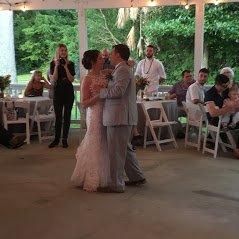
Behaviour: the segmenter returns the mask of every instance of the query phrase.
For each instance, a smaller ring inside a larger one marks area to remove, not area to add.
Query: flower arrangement
[[[0,89],[2,93],[5,89],[6,88],[10,85],[11,80],[10,79],[11,75],[8,75],[4,76],[0,76]]]
[[[143,91],[145,88],[149,83],[149,81],[147,80],[148,79],[137,75],[135,77],[136,91],[136,95],[140,89],[141,90]]]

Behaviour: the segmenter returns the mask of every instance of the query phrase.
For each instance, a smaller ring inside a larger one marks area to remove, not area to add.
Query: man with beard
[[[149,82],[149,86],[148,84],[146,91],[146,94],[150,96],[154,93],[157,93],[158,91],[159,84],[163,82],[166,78],[164,67],[161,61],[158,60],[154,58],[155,47],[152,45],[148,45],[145,52],[145,59],[141,60],[138,64],[136,70],[135,75],[146,78]]]

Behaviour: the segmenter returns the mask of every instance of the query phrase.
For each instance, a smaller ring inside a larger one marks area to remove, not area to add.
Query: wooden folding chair
[[[215,126],[216,125],[211,125],[207,119],[206,124],[206,131],[204,136],[203,149],[203,154],[206,152],[213,154],[213,157],[216,158],[218,153],[218,149],[219,145],[220,145],[223,151],[223,152],[227,152],[227,148],[234,149],[236,148],[236,144],[230,131],[229,130],[225,132],[221,130],[221,124],[222,116],[219,116],[218,124]],[[224,133],[227,138],[229,142],[230,143],[223,142],[220,135],[222,133]],[[212,149],[208,147],[207,146],[207,142],[211,142],[214,144],[214,148]],[[206,112],[207,111],[207,107],[205,107]],[[208,136],[210,135],[211,137]]]
[[[160,144],[172,142],[175,148],[178,148],[178,146],[173,133],[171,125],[173,125],[177,123],[176,121],[168,121],[168,119],[161,102],[159,101],[144,101],[142,102],[142,106],[145,116],[146,120],[144,134],[144,148],[146,148],[146,145],[153,144],[155,144],[158,151],[161,151],[161,147]],[[153,120],[151,120],[148,111],[150,109],[154,109],[159,111],[159,119]],[[161,133],[161,128],[163,127],[167,127],[170,137],[165,139],[160,139]],[[151,134],[153,138],[153,141],[147,141],[147,137],[148,127],[150,130]],[[155,130],[153,129],[158,128],[158,136],[156,136]]]
[[[38,102],[35,114],[32,116],[30,116],[30,119],[34,122],[32,123],[36,122],[37,126],[37,130],[39,142],[40,144],[44,140],[52,139],[54,137],[51,130],[55,120],[55,116],[53,107],[52,103],[53,102],[48,100],[44,100],[39,102]],[[42,129],[42,123],[44,123],[44,132]]]
[[[27,101],[22,101],[16,100],[18,101],[6,101],[4,102],[3,111],[3,123],[5,128],[8,129],[8,125],[14,125],[21,124],[25,124],[26,130],[26,140],[27,144],[30,144],[30,128],[29,121],[30,103]],[[13,108],[13,110],[20,111],[21,108],[23,111],[23,115],[18,115],[16,111],[16,117],[12,119],[9,119],[7,113],[8,106]]]
[[[199,152],[201,146],[202,132],[203,122],[205,119],[205,113],[203,109],[202,111],[203,106],[202,106],[187,102],[183,102],[183,105],[185,109],[187,116],[186,132],[185,137],[185,148],[188,146],[196,147]],[[190,140],[190,137],[189,133],[190,129],[197,129],[197,138],[196,142],[192,140]]]

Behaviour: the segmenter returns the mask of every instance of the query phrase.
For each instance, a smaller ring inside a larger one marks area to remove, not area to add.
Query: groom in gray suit
[[[130,51],[127,45],[120,44],[113,47],[110,59],[115,68],[112,74],[113,79],[109,83],[108,88],[102,89],[100,91],[100,98],[105,99],[105,103],[103,111],[103,123],[107,128],[107,135],[108,149],[110,164],[111,185],[104,192],[124,192],[125,188],[124,173],[124,169],[129,180],[126,184],[129,185],[136,185],[145,183],[146,181],[138,162],[134,151],[130,143],[132,126],[137,125],[137,115],[136,94],[135,83],[132,75],[132,71],[127,64],[130,55]]]

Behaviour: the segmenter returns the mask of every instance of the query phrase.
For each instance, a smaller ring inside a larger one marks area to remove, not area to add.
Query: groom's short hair
[[[130,55],[130,51],[128,46],[124,44],[120,44],[116,45],[112,48],[115,49],[116,52],[119,53],[120,56],[123,60],[128,61]]]

